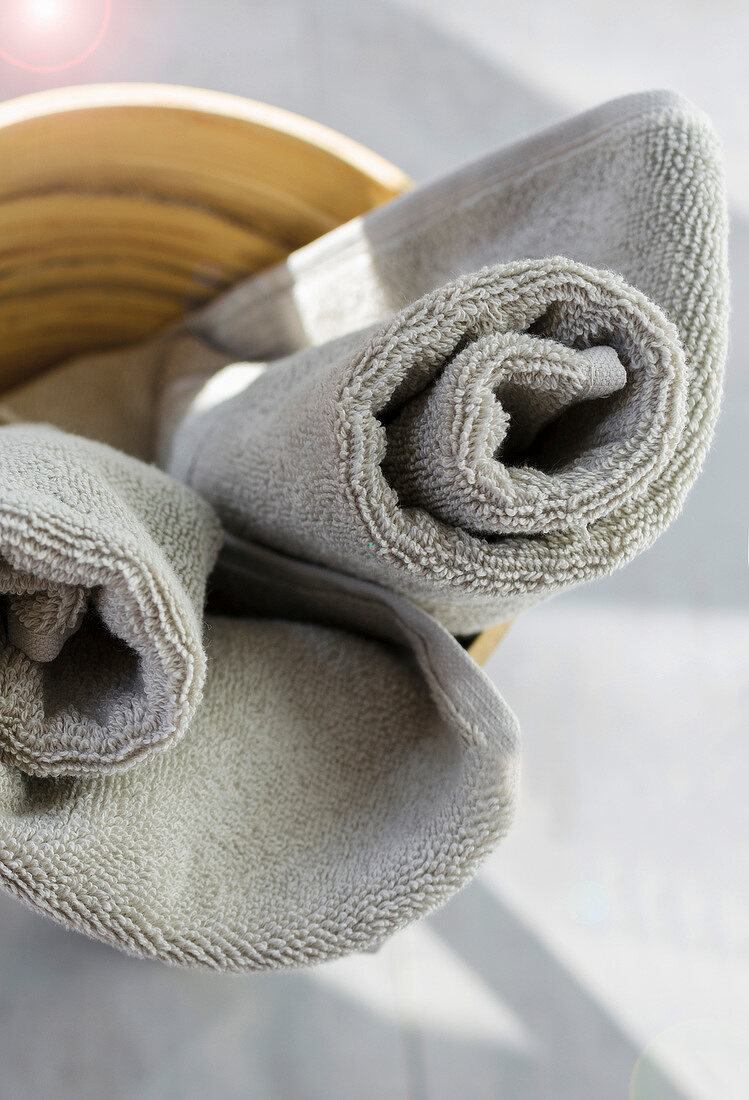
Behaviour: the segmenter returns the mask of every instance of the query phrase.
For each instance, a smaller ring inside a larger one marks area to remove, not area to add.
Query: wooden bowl
[[[403,173],[373,152],[321,125],[277,108],[219,92],[163,85],[123,84],[63,88],[31,95],[0,104],[0,390],[13,385],[76,353],[127,344],[157,331],[167,323],[202,304],[243,277],[283,259],[290,252],[340,224],[402,193],[412,185]],[[479,636],[468,648],[482,664],[504,632],[500,626]]]

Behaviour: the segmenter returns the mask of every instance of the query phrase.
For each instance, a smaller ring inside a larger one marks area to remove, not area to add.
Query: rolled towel
[[[37,776],[73,775],[126,769],[150,752],[165,748],[184,734],[196,712],[206,675],[202,638],[202,610],[206,577],[218,551],[221,530],[209,506],[184,486],[178,486],[162,472],[104,446],[44,426],[19,425],[0,428],[0,616],[5,622],[0,648],[0,752],[24,772]]]
[[[213,583],[217,598],[240,618],[213,616],[207,620],[208,675],[202,703],[182,740],[124,773],[32,780],[0,752],[0,882],[15,895],[58,921],[136,955],[182,965],[235,970],[275,969],[309,964],[375,946],[399,928],[443,903],[468,880],[508,827],[517,794],[518,735],[517,722],[488,679],[452,637],[418,608],[373,586],[252,548],[230,546]],[[189,538],[196,516],[183,512],[185,538]]]
[[[686,372],[677,332],[657,307],[618,277],[560,258],[509,263],[464,277],[420,299],[382,327],[303,351],[271,365],[233,363],[204,382],[195,338],[171,344],[165,375],[178,377],[181,418],[170,442],[166,467],[212,503],[229,533],[384,584],[413,599],[455,633],[469,633],[515,613],[543,596],[604,573],[648,544],[668,519],[668,510],[654,511],[650,499],[685,432]],[[195,389],[185,413],[185,363],[189,360]],[[215,352],[204,350],[205,372],[215,366]]]
[[[708,119],[680,97],[655,91],[614,101],[427,184],[302,248],[283,263],[239,285],[185,323],[194,334],[225,357],[203,350],[205,374],[236,359],[251,365],[222,372],[198,396],[171,453],[172,468],[212,497],[229,529],[394,586],[439,616],[454,631],[469,632],[571,584],[602,576],[647,547],[678,513],[709,446],[719,405],[727,332],[726,210],[720,149]],[[168,438],[189,402],[178,362],[195,381],[199,350],[175,344],[167,357],[164,433]]]

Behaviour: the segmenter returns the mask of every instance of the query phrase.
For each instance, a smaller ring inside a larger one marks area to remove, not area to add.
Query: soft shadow
[[[511,1096],[515,1100],[624,1100],[638,1051],[601,1007],[535,936],[477,882],[429,921],[432,929],[522,1022],[533,1044],[530,1052],[502,1042],[438,1032],[412,1021],[400,1024],[370,1010],[352,989],[345,997],[318,980],[317,972],[224,976],[170,969],[158,963],[131,960],[104,946],[61,929],[5,897],[0,897],[0,1052],[5,1095],[140,1099],[205,1095],[219,1098],[251,1095],[258,1100],[346,1100],[354,1094],[363,1100]],[[688,1100],[664,1075],[659,1082],[659,1100]]]

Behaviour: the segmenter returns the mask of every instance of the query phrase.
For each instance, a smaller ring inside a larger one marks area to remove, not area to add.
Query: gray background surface
[[[354,958],[304,974],[232,978],[178,972],[131,960],[71,935],[0,896],[0,1097],[26,1097],[411,1098],[549,1100],[654,1100],[667,1097],[744,1098],[749,1078],[749,829],[747,747],[749,624],[747,553],[748,316],[742,303],[749,281],[749,82],[744,74],[749,16],[737,0],[707,6],[692,0],[573,0],[564,6],[544,0],[521,7],[499,0],[114,0],[110,32],[94,56],[68,72],[45,77],[0,64],[0,93],[5,97],[60,84],[107,80],[155,80],[213,87],[265,100],[324,121],[376,149],[420,181],[603,98],[649,87],[671,86],[709,110],[725,140],[732,212],[733,329],[725,402],[714,450],[681,518],[656,547],[620,574],[531,612],[515,625],[488,670],[520,716],[525,742],[523,798],[513,832],[476,882],[436,917],[404,933],[376,955]]]

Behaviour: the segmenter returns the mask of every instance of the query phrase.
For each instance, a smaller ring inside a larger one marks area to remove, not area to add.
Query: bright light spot
[[[190,413],[203,413],[229,400],[247,388],[266,368],[265,364],[260,364],[244,362],[236,362],[225,367],[212,376],[200,390],[192,402],[190,408]]]
[[[62,13],[60,0],[29,0],[29,16],[34,20],[38,22],[50,23],[58,19]]]
[[[0,60],[30,72],[47,73],[59,72],[80,64],[98,48],[107,33],[111,14],[112,0],[0,0]]]

